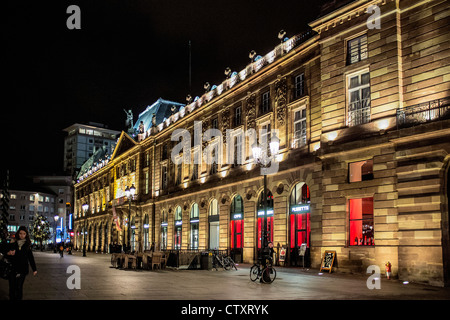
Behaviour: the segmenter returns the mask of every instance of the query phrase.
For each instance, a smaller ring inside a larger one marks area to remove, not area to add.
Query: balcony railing
[[[349,127],[358,125],[370,122],[370,98],[367,98],[360,101],[358,101],[350,103],[349,107],[348,118],[348,125]]]
[[[445,98],[439,99],[426,102],[404,108],[397,110],[397,128],[409,127],[421,124],[438,120],[450,119],[450,96]]]

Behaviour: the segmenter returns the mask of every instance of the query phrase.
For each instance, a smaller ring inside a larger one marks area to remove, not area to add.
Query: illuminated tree
[[[31,238],[40,243],[41,250],[43,250],[42,243],[46,240],[50,238],[50,225],[46,218],[42,215],[36,215],[36,218],[34,222],[30,231]]]

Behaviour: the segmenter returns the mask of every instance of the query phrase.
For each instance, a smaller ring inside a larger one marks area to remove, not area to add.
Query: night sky
[[[111,0],[69,1],[63,0],[25,1],[16,0],[2,3],[2,70],[4,100],[1,126],[2,140],[1,149],[2,169],[8,168],[13,172],[35,174],[62,174],[65,128],[75,123],[100,122],[115,130],[125,130],[125,108],[134,110],[134,122],[145,108],[159,98],[185,103],[185,95],[202,96],[204,82],[219,85],[225,78],[224,71],[227,67],[239,72],[249,63],[248,53],[252,50],[263,56],[279,44],[278,32],[284,29],[288,38],[307,29],[307,23],[312,21],[319,15],[318,1],[289,0],[271,1],[221,0],[215,1],[193,0],[167,0],[153,1]],[[81,30],[69,30],[65,23],[71,14],[66,13],[67,7],[73,4],[81,8]],[[189,41],[191,41],[191,90],[189,86]]]

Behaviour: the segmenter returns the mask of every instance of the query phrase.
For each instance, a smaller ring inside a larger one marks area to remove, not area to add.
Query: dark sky
[[[25,1],[2,1],[2,69],[4,99],[1,127],[1,149],[2,168],[34,175],[60,173],[63,167],[64,129],[74,123],[98,122],[107,125],[110,129],[123,130],[125,125],[124,108],[132,108],[135,122],[138,114],[160,97],[185,104],[185,95],[199,96],[204,92],[203,84],[207,82],[218,85],[225,79],[224,71],[227,66],[234,71],[241,71],[249,61],[248,54],[252,49],[263,56],[278,44],[278,32],[284,29],[288,38],[307,29],[307,24],[318,16],[317,1],[291,0],[268,1],[224,0],[161,0],[157,1],[111,0],[70,1],[64,0]],[[81,8],[81,30],[70,30],[66,27],[67,7],[74,4]],[[192,86],[189,91],[189,42],[191,40]]]

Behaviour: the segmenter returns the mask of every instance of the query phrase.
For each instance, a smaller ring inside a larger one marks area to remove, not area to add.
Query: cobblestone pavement
[[[265,284],[249,281],[249,265],[238,265],[238,271],[192,270],[177,270],[168,268],[163,270],[150,271],[146,270],[119,270],[111,267],[109,254],[99,254],[89,253],[83,258],[79,252],[60,258],[59,254],[48,252],[34,252],[39,274],[33,278],[31,272],[26,278],[24,288],[24,300],[147,300],[157,300],[166,305],[163,301],[176,300],[189,307],[197,301],[240,301],[273,301],[314,300],[318,301],[339,300],[351,301],[358,300],[370,301],[375,300],[426,300],[430,301],[450,299],[450,288],[433,287],[414,283],[404,284],[400,281],[381,278],[380,289],[368,289],[367,280],[370,276],[333,273],[319,274],[318,270],[304,270],[300,268],[277,268],[277,279],[271,284]],[[79,266],[81,287],[70,289],[76,282],[67,280],[74,274],[70,266]],[[0,280],[0,300],[8,300],[8,281]]]

